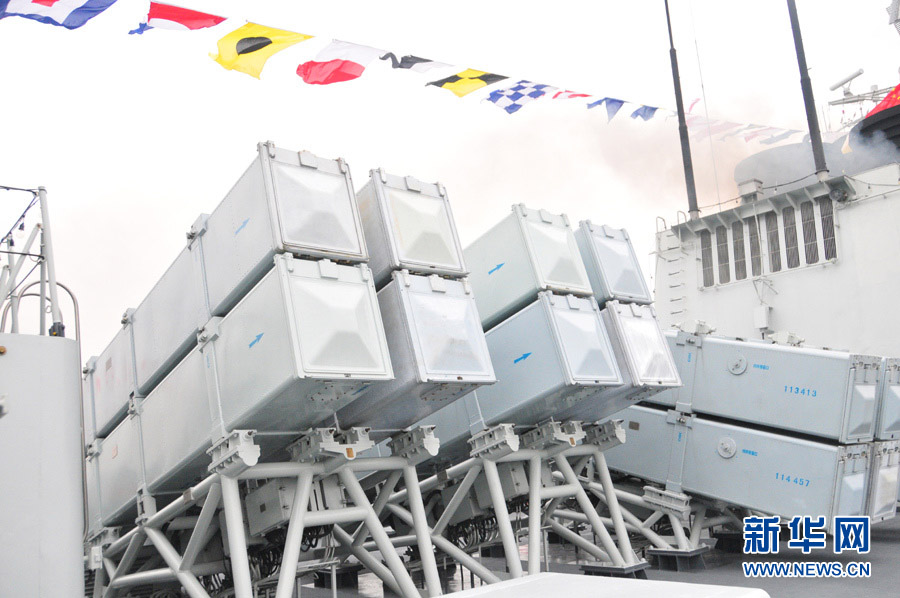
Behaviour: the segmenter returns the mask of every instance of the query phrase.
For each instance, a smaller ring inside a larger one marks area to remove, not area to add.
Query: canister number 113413
[[[785,393],[815,397],[817,396],[817,390],[813,389],[802,387],[791,386],[785,385],[784,390]]]

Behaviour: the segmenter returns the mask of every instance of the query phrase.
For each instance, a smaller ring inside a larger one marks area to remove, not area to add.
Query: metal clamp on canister
[[[690,497],[684,493],[667,490],[651,486],[643,486],[644,493],[643,497],[644,501],[663,513],[673,515],[683,522],[687,522],[691,511],[690,502]]]
[[[417,427],[410,431],[395,436],[390,439],[389,444],[393,455],[405,458],[415,466],[437,455],[440,447],[440,442],[434,433],[435,426],[431,425]]]
[[[253,440],[255,430],[235,430],[229,436],[219,439],[211,448],[207,450],[207,454],[213,459],[208,469],[211,473],[218,473],[231,477],[235,477],[248,468],[257,464],[260,456],[260,448]]]
[[[596,445],[602,452],[625,443],[626,441],[626,433],[622,425],[622,420],[610,420],[605,422],[595,424],[588,426],[585,430],[585,436],[584,443],[589,444]]]
[[[358,454],[374,447],[374,443],[369,437],[369,428],[363,427],[355,427],[340,433],[334,428],[316,428],[307,432],[298,440],[288,447],[293,460],[301,462],[313,462],[327,456],[340,455],[349,460],[355,459]]]
[[[586,435],[582,427],[582,423],[578,421],[569,421],[565,422],[549,421],[521,435],[521,443],[527,449],[542,450],[552,446],[564,445],[570,447],[574,447],[584,440]]]
[[[493,460],[501,458],[519,450],[520,438],[515,434],[513,424],[499,424],[475,434],[467,441],[471,447],[470,456],[475,457],[481,457]]]

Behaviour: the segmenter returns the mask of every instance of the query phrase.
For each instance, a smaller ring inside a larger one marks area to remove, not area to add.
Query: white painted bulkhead
[[[879,355],[900,355],[900,316],[895,310],[900,280],[900,164],[891,164],[855,175],[842,177],[780,194],[776,190],[760,199],[667,228],[657,234],[656,303],[660,323],[665,327],[700,320],[715,328],[718,334],[756,339],[773,332],[791,332],[805,340],[806,344]],[[827,195],[835,189],[836,202]],[[754,240],[753,227],[759,232]]]
[[[80,373],[78,343],[74,340],[56,337],[19,334],[0,334],[0,396],[5,401],[6,413],[0,420],[0,546],[4,547],[0,561],[0,597],[52,598],[84,596],[84,573],[82,560],[83,518]]]

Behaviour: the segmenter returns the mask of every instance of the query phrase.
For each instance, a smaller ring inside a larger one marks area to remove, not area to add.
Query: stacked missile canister
[[[573,232],[566,216],[514,205],[512,213],[471,244],[464,252],[499,383],[477,391],[422,422],[436,426],[442,441],[442,459],[457,459],[468,454],[467,443],[470,434],[500,423],[533,426],[552,419],[594,422],[612,415],[654,393],[681,384],[651,305],[651,298],[626,231],[584,222]]]
[[[542,521],[548,522],[552,530],[596,558],[609,573],[630,574],[648,565],[633,552],[602,453],[625,440],[616,422],[598,422],[651,395],[681,382],[651,305],[651,298],[625,231],[583,222],[574,232],[565,216],[515,205],[510,214],[467,247],[465,256],[498,382],[469,394],[421,421],[419,425],[433,427],[442,444],[440,455],[421,464],[421,472],[439,471],[422,482],[422,491],[440,490],[433,531],[451,538],[469,550],[500,543],[511,575],[523,575],[508,507],[528,499],[529,574],[539,571]],[[590,459],[604,483],[603,500],[610,504],[610,517],[602,521],[581,484],[581,471]],[[559,506],[573,501],[581,520],[588,523],[600,542],[597,546],[563,523],[556,512],[571,513]],[[485,529],[497,529],[496,534],[483,535]],[[606,521],[615,534],[615,541],[606,528]],[[383,443],[377,453],[388,454]]]
[[[629,408],[625,413],[629,443],[608,452],[609,467],[675,491],[739,507],[790,518],[796,515],[826,516],[829,527],[835,516],[870,516],[875,522],[895,516],[900,468],[900,403],[896,360],[764,341],[718,337],[700,325],[693,331],[672,331],[665,333],[685,386],[648,397],[644,406]]]
[[[202,575],[231,573],[237,598],[250,597],[251,583],[277,583],[277,598],[289,597],[299,559],[316,559],[316,550],[301,551],[300,544],[315,545],[323,529],[394,591],[409,598],[419,595],[395,548],[410,545],[401,535],[389,539],[379,518],[401,532],[411,528],[429,594],[440,594],[434,547],[491,582],[496,578],[445,536],[449,525],[465,525],[466,516],[451,512],[463,504],[473,512],[489,507],[498,523],[512,574],[522,574],[505,504],[521,494],[513,479],[524,480],[538,510],[545,504],[540,495],[575,498],[583,511],[590,502],[567,458],[590,457],[607,476],[602,451],[623,441],[620,427],[595,423],[680,381],[626,233],[586,222],[573,231],[566,217],[516,205],[506,218],[462,251],[444,186],[374,170],[356,195],[346,163],[264,144],[254,161],[214,211],[195,220],[181,253],[137,308],[125,311],[121,328],[107,348],[83,368],[89,536],[86,561],[98,586],[112,593],[153,579],[179,581],[191,596],[205,596]],[[587,516],[603,547],[589,543],[584,549],[619,570],[643,565],[632,550],[611,488],[606,486],[617,546],[593,509]],[[442,481],[442,493],[461,491],[454,505],[428,503],[443,514],[431,528],[421,494],[434,484],[416,477],[442,463],[459,463],[472,455],[486,475]],[[153,530],[202,505],[183,556]],[[129,573],[147,539],[165,560],[167,569]],[[280,571],[262,580],[259,556],[247,546],[268,546],[280,557]],[[353,538],[333,523],[366,522]],[[537,571],[538,544],[532,545],[528,571]],[[572,542],[588,542],[553,519]],[[387,569],[368,554],[373,548],[384,556]],[[529,543],[539,542],[539,526],[529,533]],[[536,458],[524,475],[523,455]]]
[[[186,247],[138,307],[125,313],[123,328],[101,355],[88,361],[85,377],[89,491],[97,484],[99,501],[92,501],[91,526],[108,526],[133,519],[138,496],[179,491],[206,473],[211,443],[237,429],[252,429],[265,434],[263,450],[272,451],[287,445],[297,434],[330,417],[369,383],[393,379],[393,373],[366,246],[348,166],[341,160],[326,160],[307,152],[289,152],[268,143],[259,145],[257,157],[211,215],[202,215],[190,230]]]

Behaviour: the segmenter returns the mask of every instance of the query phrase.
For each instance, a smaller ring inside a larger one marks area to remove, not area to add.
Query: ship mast
[[[827,177],[828,170],[826,164],[820,129],[816,113],[814,98],[805,55],[795,0],[787,0],[800,76],[801,87],[803,95],[816,172],[820,182]]]
[[[681,87],[676,51],[674,45],[668,0],[664,0],[670,46],[670,57],[674,87],[679,128],[679,132],[688,202],[690,220],[699,219],[699,212],[691,152]]]

